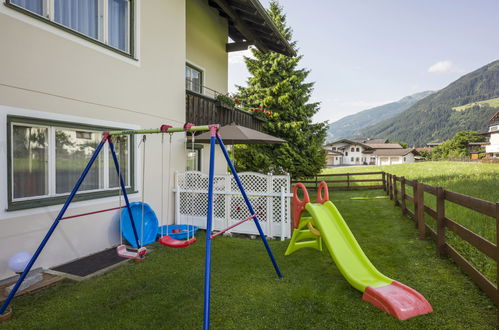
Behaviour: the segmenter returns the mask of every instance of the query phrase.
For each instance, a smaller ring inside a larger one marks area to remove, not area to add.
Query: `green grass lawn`
[[[432,186],[441,186],[446,189],[493,202],[499,201],[499,165],[495,164],[470,163],[465,162],[421,162],[387,166],[352,167],[327,169],[323,173],[332,173],[385,171],[398,176],[403,176],[411,180],[416,180]],[[492,242],[496,243],[496,228],[495,219],[446,201],[446,216],[452,219]],[[449,242],[479,270],[493,282],[496,283],[496,262],[451,232],[447,231],[446,237]],[[436,201],[432,194],[424,193],[425,204],[435,209]],[[425,214],[425,220],[431,227],[436,228],[435,219]],[[355,179],[367,177],[372,179],[377,176],[359,176]],[[407,193],[412,196],[412,187],[408,187]],[[407,202],[408,207],[413,210],[413,203]],[[339,179],[334,176],[334,180]]]
[[[331,196],[367,255],[378,269],[386,275],[410,286],[422,293],[432,304],[435,312],[402,322],[361,300],[361,293],[352,288],[343,277],[328,254],[309,249],[300,250],[288,257],[283,257],[288,242],[272,241],[271,245],[284,276],[283,280],[278,280],[260,240],[218,237],[213,243],[212,280],[212,329],[333,329],[447,329],[494,329],[496,320],[496,307],[450,260],[437,258],[433,242],[418,240],[414,223],[402,216],[400,210],[379,190],[368,191],[336,192]],[[197,243],[188,248],[172,249],[154,244],[154,250],[142,264],[131,262],[97,278],[78,283],[66,281],[37,294],[14,300],[14,319],[0,325],[0,329],[55,328],[65,329],[96,328],[122,329],[139,328],[191,329],[202,326],[204,254],[204,233],[199,232]]]

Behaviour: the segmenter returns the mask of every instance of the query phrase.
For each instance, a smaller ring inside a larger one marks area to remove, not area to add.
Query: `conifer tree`
[[[238,86],[238,99],[261,113],[273,112],[264,125],[263,131],[269,134],[287,140],[286,144],[264,145],[238,145],[236,151],[237,168],[241,171],[251,171],[280,173],[287,172],[294,177],[302,177],[315,175],[322,169],[325,163],[325,152],[322,147],[326,136],[326,123],[312,123],[312,116],[319,111],[319,103],[310,102],[311,93],[313,89],[313,82],[305,82],[310,71],[302,68],[297,68],[302,56],[290,57],[274,52],[264,53],[256,48],[252,48],[253,57],[244,57],[250,76],[246,87]],[[292,30],[286,26],[286,17],[277,1],[270,1],[268,12],[279,30],[296,51],[296,42],[292,40]]]

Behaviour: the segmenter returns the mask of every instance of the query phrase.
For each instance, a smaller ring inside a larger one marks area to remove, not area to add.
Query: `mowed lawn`
[[[445,187],[445,189],[493,202],[499,202],[499,164],[488,164],[465,162],[445,162],[425,162],[386,166],[370,166],[327,169],[323,173],[343,173],[348,172],[353,173],[362,172],[383,171],[412,180],[417,180],[428,185]],[[445,202],[445,212],[447,217],[454,220],[474,232],[492,242],[496,243],[496,221],[492,218],[450,202]],[[445,235],[449,243],[454,247],[492,282],[496,283],[496,262],[448,230]],[[424,193],[425,204],[435,209],[437,204],[435,198],[432,194]],[[425,220],[432,228],[436,229],[436,221],[425,213]],[[379,176],[357,176],[353,179],[372,178],[379,178]],[[405,189],[409,195],[413,195],[412,186]],[[413,210],[412,202],[407,202],[408,207]],[[345,177],[335,177],[330,179],[345,179]],[[356,183],[361,185],[370,183]],[[400,192],[400,183],[398,187]]]
[[[381,190],[371,191],[333,192],[332,198],[373,264],[386,275],[418,290],[429,300],[434,309],[433,313],[402,322],[361,300],[361,293],[352,288],[343,277],[328,254],[309,249],[300,250],[290,256],[283,257],[288,242],[272,241],[271,245],[284,276],[283,280],[278,280],[260,240],[220,237],[213,241],[212,280],[212,329],[470,329],[493,329],[496,323],[496,307],[451,261],[436,257],[434,244],[429,241],[418,241],[414,223],[401,215],[400,209],[394,207]],[[194,329],[202,327],[204,255],[204,232],[199,232],[197,243],[188,248],[172,249],[157,245],[143,263],[130,262],[102,276],[79,283],[65,281],[51,288],[31,296],[20,297],[14,301],[14,319],[0,325],[0,329],[58,328],[63,329],[128,329],[135,328]]]

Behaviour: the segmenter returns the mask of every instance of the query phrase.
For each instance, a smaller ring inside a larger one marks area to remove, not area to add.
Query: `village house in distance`
[[[324,148],[327,152],[326,166],[355,165],[390,165],[395,164],[410,163],[415,161],[415,157],[420,155],[414,148],[403,148],[399,143],[391,143],[386,139],[375,138],[377,139],[342,139],[325,145]]]
[[[482,144],[485,148],[485,158],[499,158],[499,109],[490,119],[490,124],[487,132],[482,134],[487,137],[488,141]]]

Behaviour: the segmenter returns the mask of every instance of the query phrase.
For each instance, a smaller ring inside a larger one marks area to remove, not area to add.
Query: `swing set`
[[[163,224],[164,176],[164,134],[168,133],[170,137],[168,176],[168,187],[170,187],[170,176],[172,153],[172,147],[171,138],[173,133],[183,132],[192,134],[192,143],[194,147],[194,132],[207,131],[211,132],[210,145],[210,152],[206,232],[204,290],[204,318],[203,329],[209,329],[210,323],[210,297],[211,275],[211,259],[212,239],[232,228],[252,219],[257,229],[278,277],[283,278],[258,219],[258,215],[254,209],[231,160],[222,139],[218,133],[219,125],[215,124],[202,126],[195,126],[187,122],[183,127],[174,127],[167,125],[163,125],[158,129],[129,130],[104,132],[102,139],[72,190],[59,213],[6,299],[0,307],[0,316],[10,313],[12,310],[6,311],[10,303],[61,220],[68,219],[115,210],[127,209],[127,214],[130,220],[134,238],[137,248],[136,250],[129,250],[122,242],[117,248],[118,255],[125,258],[138,259],[143,259],[147,252],[147,248],[143,246],[144,238],[144,188],[142,184],[142,230],[140,239],[133,216],[132,208],[128,198],[118,159],[112,139],[113,136],[118,136],[144,134],[142,141],[142,180],[144,180],[145,172],[145,134],[162,134],[162,148],[161,155],[162,159],[161,182],[162,186],[161,197],[161,220]],[[119,207],[64,217],[66,211],[73,200],[79,188],[102,149],[105,143],[108,143],[119,180]],[[215,234],[212,234],[214,182],[215,148],[215,143],[219,145],[236,182],[242,196],[251,215],[245,219]],[[194,230],[191,238],[188,226],[187,240],[178,240],[170,237],[167,224],[166,234],[162,233],[162,237],[158,240],[163,245],[174,248],[187,247],[195,242]],[[125,202],[125,206],[121,206],[121,193]],[[169,207],[169,193],[166,203]],[[122,220],[120,220],[120,228],[122,225]]]

